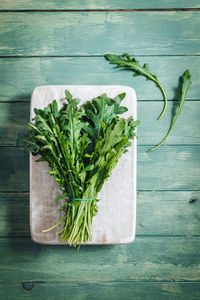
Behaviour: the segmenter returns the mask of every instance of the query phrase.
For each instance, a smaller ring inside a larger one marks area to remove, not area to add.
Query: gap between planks
[[[39,58],[104,58],[104,55],[28,55],[24,56],[19,54],[17,55],[10,55],[8,56],[4,55],[0,55],[0,59],[2,59],[7,58],[5,59],[12,58],[20,59]],[[200,54],[159,54],[145,54],[139,55],[139,54],[135,56],[134,57],[173,57],[199,57],[200,55]],[[121,55],[122,55],[122,53],[116,53],[114,54]],[[133,55],[130,55],[130,57],[133,57],[133,56]]]
[[[155,193],[164,192],[170,193],[171,191],[171,193],[178,192],[182,193],[183,192],[190,192],[188,193],[196,192],[200,192],[200,190],[199,189],[193,190],[161,190],[163,189],[157,190],[151,190],[145,189],[147,190],[138,189],[137,192],[140,193],[140,192],[144,193],[155,192]],[[23,191],[0,191],[0,194],[29,194],[29,190],[24,190],[26,191],[21,190]],[[7,201],[9,201],[8,199]]]
[[[167,146],[172,147],[184,147],[188,146],[193,147],[199,147],[200,144],[166,144],[162,145],[162,148],[166,146],[169,147]],[[7,145],[0,145],[0,149],[3,148],[15,148],[19,150],[23,150],[24,148],[23,146]],[[154,144],[144,144],[140,145],[137,145],[137,147],[151,147],[156,145]]]
[[[76,283],[85,284],[95,284],[122,283],[128,283],[126,282],[135,283],[148,283],[152,284],[163,283],[186,283],[184,284],[191,283],[200,283],[200,279],[199,281],[191,280],[193,281],[185,280],[173,281],[167,280],[163,280],[157,281],[159,280],[153,281],[145,280],[141,280],[125,279],[126,280],[121,279],[119,280],[112,280],[106,281],[102,280],[98,280],[90,281],[92,280],[86,281],[71,281],[67,283],[72,284],[78,284]],[[64,284],[62,283],[66,284],[66,281],[64,280],[53,280],[49,281],[35,280],[29,280],[25,281],[12,281],[14,282],[8,281],[0,281],[0,285],[6,284],[10,285],[17,284],[29,283],[38,284],[46,284],[46,285],[50,284],[50,285],[55,283],[56,285],[57,283]]]
[[[162,192],[173,193],[177,192],[175,193],[181,192],[179,193],[186,192],[190,193],[195,192],[200,192],[200,190],[199,189],[193,190],[165,190],[162,189],[158,190],[150,190],[148,189],[144,190],[141,189],[137,190],[138,193],[143,192],[141,193],[146,193],[153,192],[157,193]],[[0,194],[29,194],[29,190],[23,190],[21,191],[0,191]],[[9,201],[8,199],[7,201]]]
[[[0,8],[0,13],[3,12],[1,13],[20,12],[18,13],[25,12],[32,12],[30,13],[38,12],[42,12],[46,13],[51,12],[160,12],[187,11],[200,11],[200,8],[167,8],[165,9],[39,9],[41,10],[33,9],[28,9],[14,10],[10,9],[10,10],[3,9],[1,10]]]
[[[4,101],[0,100],[0,104],[6,103],[9,104],[17,104],[19,103],[30,104],[30,99],[28,100],[8,100]],[[145,104],[145,102],[154,103],[154,102],[159,103],[159,102],[163,103],[163,99],[157,100],[140,99],[138,99],[136,100],[140,102],[140,103],[144,102]],[[193,102],[199,102],[200,100],[200,99],[189,99],[186,101]],[[169,102],[174,102],[172,103],[176,102],[179,103],[179,100],[170,99],[166,100]]]

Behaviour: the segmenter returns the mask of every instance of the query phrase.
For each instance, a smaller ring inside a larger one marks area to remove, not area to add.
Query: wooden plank
[[[200,214],[198,208],[200,204],[200,191],[192,192],[186,191],[182,192],[180,191],[176,192],[172,191],[164,191],[160,192],[156,191],[150,192],[143,192],[138,191],[137,200],[137,213],[136,221],[137,219],[136,235],[199,235],[200,230]]]
[[[33,243],[29,238],[15,238],[11,239],[1,238],[1,249],[0,247],[1,261],[0,269],[1,275],[0,282],[47,281],[52,282],[56,281],[69,282],[86,282],[90,281],[94,282],[105,281],[171,281],[199,281],[200,277],[200,270],[199,265],[200,255],[199,251],[200,243],[200,237],[137,237],[134,243],[121,245],[109,246],[83,246],[78,253],[74,249],[67,246],[47,246]]]
[[[0,193],[0,235],[1,237],[5,237],[10,236],[10,237],[21,236],[30,236],[29,221],[29,194],[27,193]]]
[[[140,146],[138,148],[138,179],[137,188],[140,190],[199,190],[200,186],[200,174],[199,170],[200,164],[200,145],[193,146],[189,146],[165,146],[150,153],[144,152],[150,147]]]
[[[166,145],[150,153],[145,153],[149,146],[138,146],[138,169],[137,190],[200,190],[199,170],[200,162],[200,145],[180,145],[168,146]],[[8,147],[0,147],[0,163],[1,167],[0,172],[0,191],[28,191],[29,177],[28,154],[24,154],[22,148]]]
[[[132,77],[132,72],[119,70],[109,63],[102,57],[74,57],[68,58],[64,57],[54,58],[0,58],[0,74],[3,74],[0,83],[0,101],[15,101],[22,100],[29,101],[33,88],[37,86],[48,85],[68,85],[72,84],[76,85],[80,84],[97,85],[125,85],[135,88],[138,100],[162,100],[162,94],[155,84],[149,80],[148,81],[142,76],[136,77]],[[175,90],[177,89],[179,78],[188,67],[191,71],[193,83],[187,97],[189,99],[199,99],[200,91],[200,56],[187,56],[163,57],[158,56],[154,57],[149,56],[147,57],[137,57],[141,63],[148,63],[152,73],[157,75],[165,88],[169,99],[173,99],[176,94]]]
[[[141,122],[141,123],[137,130],[138,140],[138,145],[157,144],[163,139],[167,132],[170,127],[171,122],[175,107],[177,105],[177,101],[173,101],[168,103],[167,111],[162,120],[158,122],[157,117],[161,111],[162,103],[154,102],[138,102],[138,118]],[[165,143],[166,144],[200,144],[200,101],[191,101],[187,100],[183,108],[178,120],[171,133]]]
[[[189,0],[191,1],[182,0],[181,3],[177,0],[165,0],[161,1],[157,0],[150,0],[152,1],[146,0],[142,1],[138,0],[133,1],[129,0],[110,0],[109,2],[105,0],[98,1],[84,0],[86,1],[76,0],[69,0],[66,2],[58,0],[52,0],[54,1],[46,0],[41,1],[23,0],[1,0],[0,6],[0,10],[60,10],[64,10],[97,9],[103,9],[101,10],[110,9],[158,9],[181,8],[200,8],[199,1],[197,0]]]
[[[170,125],[172,110],[174,103],[170,102],[168,104],[168,110],[162,121],[157,121],[157,117],[161,111],[162,106],[162,102],[140,102],[138,104],[138,118],[141,122],[137,132],[139,145],[153,145],[158,143],[165,135]],[[23,146],[23,138],[26,133],[26,127],[29,120],[29,103],[22,103],[0,103],[0,146]],[[200,101],[187,101],[177,122],[171,134],[166,141],[166,144],[200,144]]]
[[[198,37],[200,29],[200,11],[180,11],[154,12],[150,11],[144,12],[130,12],[116,11],[114,12],[50,12],[46,13],[38,12],[10,13],[2,12],[0,15],[0,55],[10,56],[23,55],[21,56],[44,55],[103,55],[108,52],[115,52],[119,53],[128,52],[138,55],[185,55],[200,54],[200,41]]]
[[[29,103],[0,103],[0,145],[3,146],[21,146],[24,144],[23,141],[24,136],[26,133],[26,127],[28,123],[30,116],[30,107]]]
[[[200,229],[200,216],[199,212],[200,200],[200,192],[182,192],[178,191],[176,192],[172,191],[160,192],[143,192],[138,192],[137,199],[137,225],[136,230],[137,236],[144,235],[199,235]],[[30,237],[29,220],[29,193],[0,193],[0,237]]]
[[[95,283],[96,282],[80,283],[57,282],[55,283],[40,283],[36,282],[30,283],[11,283],[13,284],[6,283],[0,284],[0,298],[8,300],[20,300],[25,298],[33,300],[36,299],[40,299],[41,295],[45,299],[55,300],[58,299],[72,299],[90,300],[97,299],[110,300],[132,299],[153,300],[157,299],[178,300],[199,300],[200,294],[200,282],[140,282],[124,281],[120,281]]]
[[[25,154],[22,148],[16,148],[12,147],[12,148],[3,147],[1,148],[0,149],[0,166],[1,164],[0,173],[1,182],[0,185],[0,191],[27,191],[29,188],[29,159],[28,154]]]

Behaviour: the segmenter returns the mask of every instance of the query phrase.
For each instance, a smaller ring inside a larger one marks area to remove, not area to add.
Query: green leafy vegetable
[[[105,94],[86,102],[78,109],[79,99],[73,99],[72,95],[66,90],[65,94],[68,103],[64,103],[62,108],[59,111],[56,99],[44,109],[35,109],[35,122],[28,125],[29,132],[25,140],[25,149],[30,150],[33,155],[41,155],[37,161],[47,161],[51,169],[48,173],[56,179],[62,193],[56,197],[55,201],[64,200],[64,205],[59,209],[63,210],[63,218],[51,228],[44,229],[43,232],[49,231],[63,223],[63,227],[57,234],[62,235],[60,240],[75,246],[91,239],[91,230],[92,220],[98,211],[97,204],[97,196],[101,189],[104,183],[109,177],[112,171],[119,159],[131,144],[130,139],[135,136],[135,129],[140,121],[134,121],[132,117],[128,119],[118,117],[128,109],[120,105],[125,96],[125,92],[112,99]],[[92,199],[88,201],[78,201],[74,199]]]
[[[157,78],[156,75],[151,74],[149,70],[149,67],[147,63],[144,64],[143,67],[139,64],[139,61],[138,61],[134,58],[131,59],[129,54],[127,53],[126,53],[121,56],[120,56],[113,54],[106,54],[105,57],[111,64],[115,64],[118,66],[116,67],[121,67],[125,69],[133,70],[135,72],[133,75],[133,76],[137,76],[141,75],[145,76],[149,79],[155,82],[160,89],[164,97],[164,106],[162,111],[159,117],[157,118],[159,119],[162,117],[167,107],[167,96],[165,91],[162,85]]]
[[[153,150],[157,148],[161,145],[162,145],[169,135],[179,115],[186,100],[186,97],[190,87],[192,83],[190,79],[191,79],[191,75],[189,70],[186,70],[182,76],[181,78],[182,80],[182,86],[181,90],[180,101],[179,105],[178,110],[175,116],[171,126],[170,127],[166,135],[162,141],[157,145],[151,149],[150,149],[146,152],[151,152]]]

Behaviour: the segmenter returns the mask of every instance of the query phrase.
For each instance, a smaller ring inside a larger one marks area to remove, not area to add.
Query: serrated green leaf
[[[185,103],[187,94],[191,85],[192,84],[190,71],[187,69],[183,74],[181,77],[181,93],[179,97],[180,101],[179,102],[179,107],[177,113],[174,118],[172,123],[166,135],[159,144],[148,150],[147,152],[152,152],[150,151],[154,150],[162,145],[165,141],[169,135],[172,129],[176,122],[184,104]]]
[[[122,64],[124,63],[124,59],[120,56],[113,54],[106,54],[105,57],[111,64],[115,64],[120,65],[122,62]]]
[[[162,111],[159,117],[157,118],[159,119],[162,117],[167,107],[167,96],[165,91],[162,85],[155,75],[154,75],[150,73],[148,64],[144,63],[143,68],[135,58],[134,57],[131,61],[130,56],[128,53],[125,53],[121,56],[120,56],[113,54],[106,54],[105,57],[111,64],[115,64],[118,66],[116,67],[121,67],[124,69],[133,70],[134,72],[133,76],[135,76],[142,75],[151,80],[155,82],[161,91],[163,95],[164,99],[164,106]]]

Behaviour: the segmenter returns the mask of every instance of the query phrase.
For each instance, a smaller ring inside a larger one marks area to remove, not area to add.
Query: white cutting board
[[[102,190],[98,195],[99,202],[98,203],[99,213],[93,218],[92,229],[92,241],[84,244],[116,244],[129,243],[133,241],[135,237],[136,217],[136,138],[134,138],[132,145],[127,153],[121,157],[111,176],[105,183]],[[57,210],[62,206],[62,202],[55,203],[54,199],[59,192],[59,190],[54,178],[47,173],[49,168],[46,162],[42,162],[36,163],[35,161],[39,156],[35,157],[30,154],[30,218],[31,236],[33,241],[44,244],[55,244],[59,245],[59,236],[55,235],[58,230],[62,228],[62,224],[58,227],[50,232],[42,233],[42,230],[50,227],[56,224],[63,216],[63,212]],[[85,85],[71,85],[67,86],[48,86],[36,87],[33,91],[31,99],[31,110],[30,119],[34,118],[34,108],[43,108],[55,99],[59,102],[59,109],[65,100],[65,91],[67,88],[74,97],[79,97],[83,103],[106,92],[109,97],[115,97],[120,93],[125,92],[126,96],[121,104],[128,107],[128,111],[121,116],[126,117],[133,116],[136,121],[136,95],[134,89],[126,86],[113,86],[109,85],[105,86]]]

